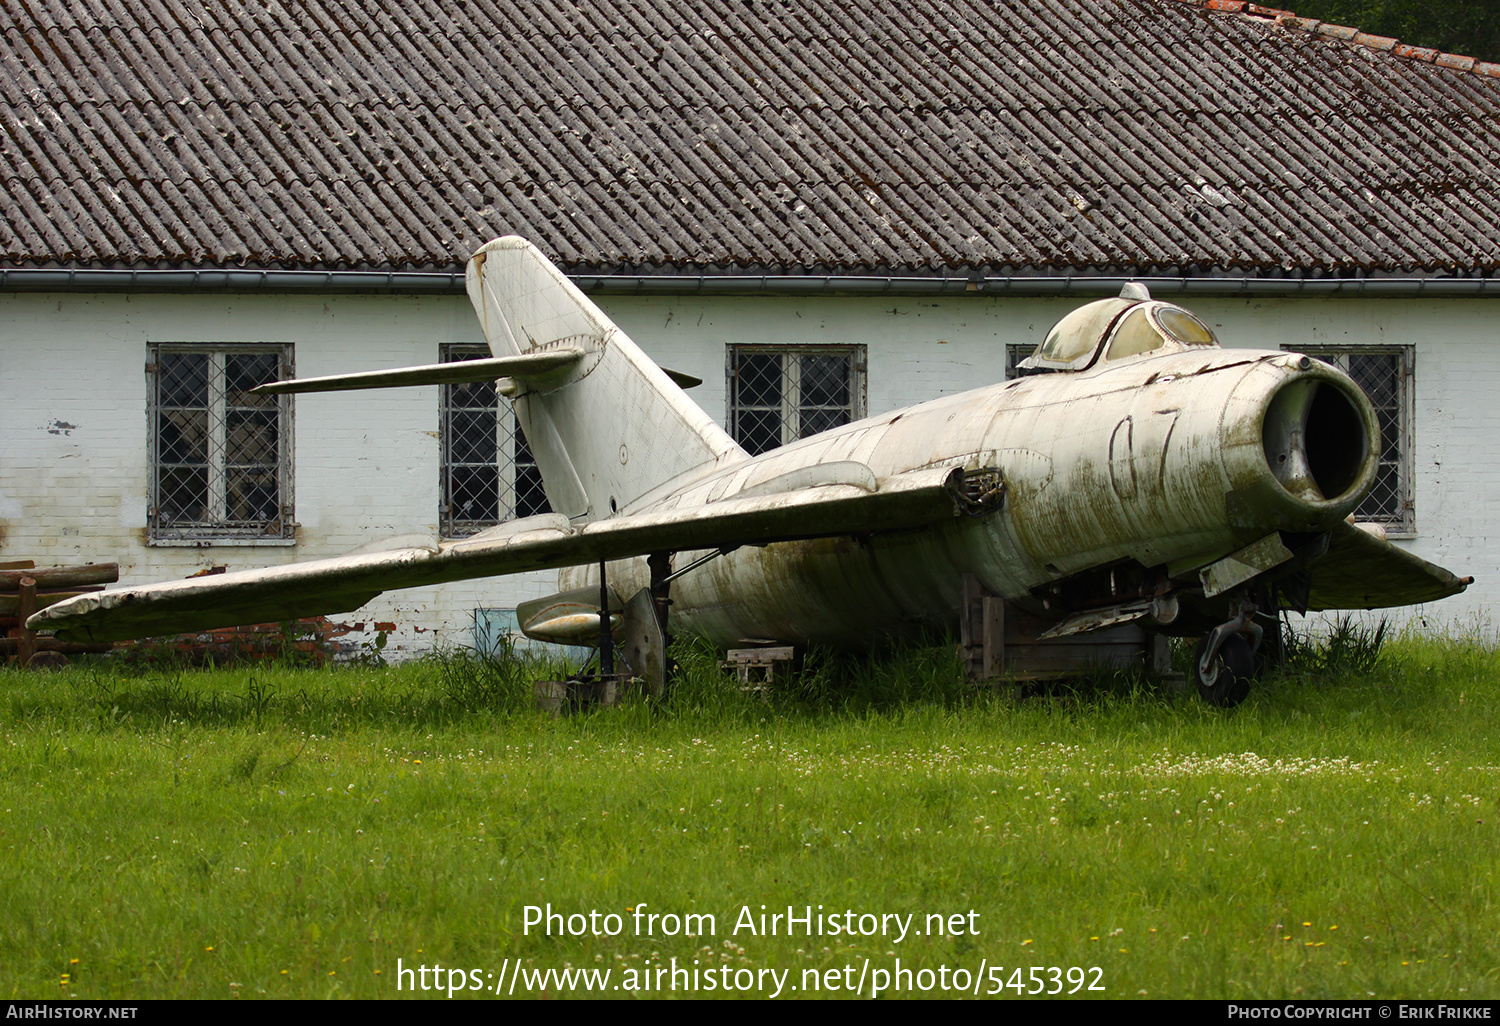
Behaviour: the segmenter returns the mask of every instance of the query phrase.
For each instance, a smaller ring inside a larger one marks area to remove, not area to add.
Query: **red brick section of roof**
[[[1242,0],[1176,0],[1181,3],[1210,10],[1232,13],[1275,22],[1286,27],[1350,42],[1410,59],[1424,62],[1455,70],[1471,72],[1500,79],[1500,63],[1485,62],[1472,57],[1441,52],[1435,49],[1400,43],[1397,39],[1365,33],[1354,27],[1329,24],[1313,18],[1298,17],[1294,12],[1266,7]]]

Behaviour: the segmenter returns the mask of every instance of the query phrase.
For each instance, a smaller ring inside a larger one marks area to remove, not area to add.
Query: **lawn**
[[[1120,678],[1026,694],[965,687],[948,648],[919,649],[867,661],[826,657],[771,701],[739,692],[696,652],[673,699],[551,720],[531,708],[529,666],[451,656],[395,667],[130,670],[104,662],[51,673],[0,673],[0,995],[19,998],[333,997],[616,996],[1017,996],[1025,991],[1119,998],[1500,997],[1500,913],[1496,906],[1496,838],[1500,812],[1500,656],[1482,644],[1403,637],[1387,643],[1375,665],[1308,651],[1235,710],[1214,709],[1162,685]]]

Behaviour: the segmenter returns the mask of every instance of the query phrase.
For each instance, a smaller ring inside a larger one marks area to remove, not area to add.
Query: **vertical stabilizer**
[[[509,235],[488,244],[475,253],[468,266],[467,288],[493,356],[504,357],[561,348],[582,349],[584,357],[562,370],[537,377],[517,378],[513,401],[517,418],[533,453],[553,509],[573,519],[601,519],[663,483],[747,457],[743,450],[531,243]]]

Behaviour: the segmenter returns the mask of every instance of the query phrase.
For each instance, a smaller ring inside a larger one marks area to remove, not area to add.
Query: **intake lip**
[[[1372,405],[1350,378],[1328,365],[1315,364],[1291,375],[1275,390],[1266,408],[1262,428],[1263,453],[1272,476],[1286,493],[1308,507],[1320,510],[1343,506],[1352,511],[1373,486],[1378,462],[1372,441],[1380,436]]]

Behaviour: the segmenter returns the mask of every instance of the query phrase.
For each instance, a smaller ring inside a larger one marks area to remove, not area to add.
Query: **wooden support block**
[[[621,692],[630,679],[628,674],[590,674],[559,681],[538,681],[532,686],[539,711],[557,717],[565,713],[569,714],[586,712],[599,707],[612,707],[616,705]]]
[[[960,608],[960,649],[967,680],[974,681],[983,679],[983,612],[982,608],[983,590],[975,574],[964,574],[961,583]]]
[[[795,650],[794,646],[777,646],[775,647],[766,647],[731,649],[726,653],[726,661],[734,665],[745,664],[766,665],[779,661],[789,661],[794,658]]]
[[[1005,603],[1001,598],[986,594],[980,598],[982,622],[981,641],[982,648],[981,679],[992,679],[1002,676],[1006,669],[1006,626]]]
[[[1005,600],[986,592],[974,574],[964,574],[961,590],[961,614],[960,625],[961,645],[967,679],[974,681],[992,680],[1004,675],[1006,671],[1007,620]]]
[[[973,574],[965,574],[961,586],[960,628],[961,650],[967,679],[976,682],[1006,678],[1016,681],[1055,679],[1140,667],[1158,673],[1170,664],[1168,642],[1164,637],[1148,634],[1136,624],[1129,623],[1108,629],[1042,641],[1038,637],[1055,623],[1023,611],[986,592]]]
[[[728,650],[722,668],[734,670],[742,687],[753,690],[762,691],[775,682],[778,665],[784,674],[795,664],[796,650],[794,646],[763,646]]]
[[[0,561],[0,571],[11,570],[27,570],[32,569],[36,566],[33,560],[16,560],[12,561]]]

